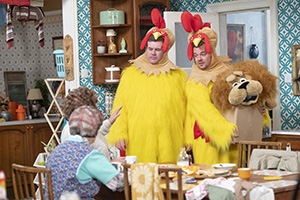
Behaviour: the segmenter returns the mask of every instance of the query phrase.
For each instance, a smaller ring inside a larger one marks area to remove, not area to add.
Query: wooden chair
[[[177,198],[178,200],[182,200],[184,199],[183,194],[182,176],[182,169],[180,168],[176,168],[160,167],[159,170],[160,175],[162,173],[163,173],[165,174],[165,178],[164,178],[166,186],[166,190],[165,191],[167,199],[167,200],[171,200],[172,198],[172,191],[170,188],[170,183],[172,183],[172,181],[169,176],[169,172],[173,172],[177,173],[178,177],[178,183],[177,181],[178,187],[178,189],[177,190],[173,190],[176,194],[177,192]]]
[[[45,177],[46,174],[47,176],[48,190],[49,198],[50,200],[54,199],[53,195],[52,182],[51,174],[51,170],[45,168],[41,168],[31,167],[14,164],[12,164],[12,173],[13,185],[14,195],[16,200],[23,199],[29,199],[31,198],[35,199],[39,199],[39,197],[36,196],[35,191],[35,186],[33,182],[35,177],[37,173],[38,175],[38,185],[40,193],[40,198],[40,199],[44,200],[44,188],[42,181],[43,181],[42,176]]]
[[[238,160],[238,168],[242,167],[243,165],[243,160],[246,160],[245,161],[247,165],[245,166],[249,167],[249,163],[251,154],[253,149],[257,148],[258,149],[272,149],[281,150],[282,148],[282,143],[280,142],[271,142],[253,141],[239,141],[238,146],[239,155]],[[243,159],[243,155],[246,155],[246,159],[244,159]],[[245,149],[244,147],[245,145]]]
[[[163,182],[166,184],[166,188],[164,191],[167,200],[171,200],[172,198],[172,193],[177,193],[177,198],[178,200],[182,200],[184,199],[183,195],[182,178],[182,169],[180,168],[173,168],[163,167],[159,167],[159,170],[158,170],[160,174],[163,173],[165,174],[165,177],[162,179],[166,182]],[[125,200],[131,200],[131,193],[129,183],[128,169],[130,169],[130,165],[129,164],[125,164],[124,167],[124,184]],[[169,176],[169,172],[174,172],[178,174],[178,190],[171,190],[170,187],[170,183],[172,183],[172,181],[170,177]]]

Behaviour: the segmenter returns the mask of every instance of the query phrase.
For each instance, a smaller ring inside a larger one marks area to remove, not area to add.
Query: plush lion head
[[[225,113],[235,107],[243,105],[246,106],[253,106],[259,109],[264,106],[269,109],[273,109],[277,105],[275,99],[277,91],[276,86],[276,81],[277,77],[273,75],[268,71],[267,66],[259,64],[258,61],[249,61],[234,64],[231,69],[223,73],[218,75],[214,84],[212,88],[211,95],[211,99],[215,106],[221,113]]]

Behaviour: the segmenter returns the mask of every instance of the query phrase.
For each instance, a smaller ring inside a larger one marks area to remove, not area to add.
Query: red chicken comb
[[[147,34],[142,41],[140,47],[141,50],[144,49],[147,43],[150,36],[154,33],[159,32],[161,36],[165,37],[164,38],[163,48],[163,52],[165,52],[168,50],[169,44],[169,40],[167,32],[164,30],[160,30],[164,28],[165,28],[165,21],[162,17],[158,9],[153,9],[151,13],[151,17],[153,24],[159,29],[154,29],[151,31],[147,33]]]
[[[201,16],[197,14],[195,15],[194,16],[192,22],[191,20],[191,25],[194,31],[195,32],[196,32],[201,29],[203,28],[203,22],[201,17],[199,17]]]
[[[181,17],[181,21],[184,28],[188,33],[191,33],[192,31],[196,32],[204,27],[209,27],[210,29],[210,24],[208,23],[203,24],[202,18],[197,13],[194,17],[190,12],[186,11],[182,13]]]
[[[189,33],[192,32],[193,28],[192,30],[192,24],[191,26],[193,19],[193,17],[191,13],[187,11],[186,11],[184,12],[183,12],[181,16],[181,20],[183,27],[186,31],[187,32]]]
[[[161,15],[158,9],[157,10],[156,8],[152,10],[151,13],[151,18],[154,25],[160,29],[162,29],[166,27],[164,18]]]

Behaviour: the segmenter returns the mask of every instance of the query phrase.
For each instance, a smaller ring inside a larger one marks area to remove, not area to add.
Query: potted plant
[[[44,109],[48,109],[49,105],[49,92],[45,82],[44,83],[44,79],[36,79],[35,82],[35,88],[39,88],[42,94],[43,98],[43,100],[41,102],[41,106],[44,107],[46,108]]]
[[[105,39],[101,39],[97,41],[97,53],[102,54],[100,53],[105,53],[106,41]]]

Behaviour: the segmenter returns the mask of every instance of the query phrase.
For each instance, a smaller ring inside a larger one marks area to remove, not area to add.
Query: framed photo
[[[59,36],[57,37],[52,37],[52,39],[53,51],[59,49],[63,49],[63,36]],[[55,56],[53,53],[54,62],[55,68],[56,66],[56,61]]]
[[[241,62],[245,60],[245,24],[227,24],[227,47],[228,57],[232,59],[232,63]]]
[[[293,87],[293,94],[297,96],[299,96],[300,94],[300,44],[295,44],[297,45],[292,45],[291,48],[292,65],[292,69]]]

